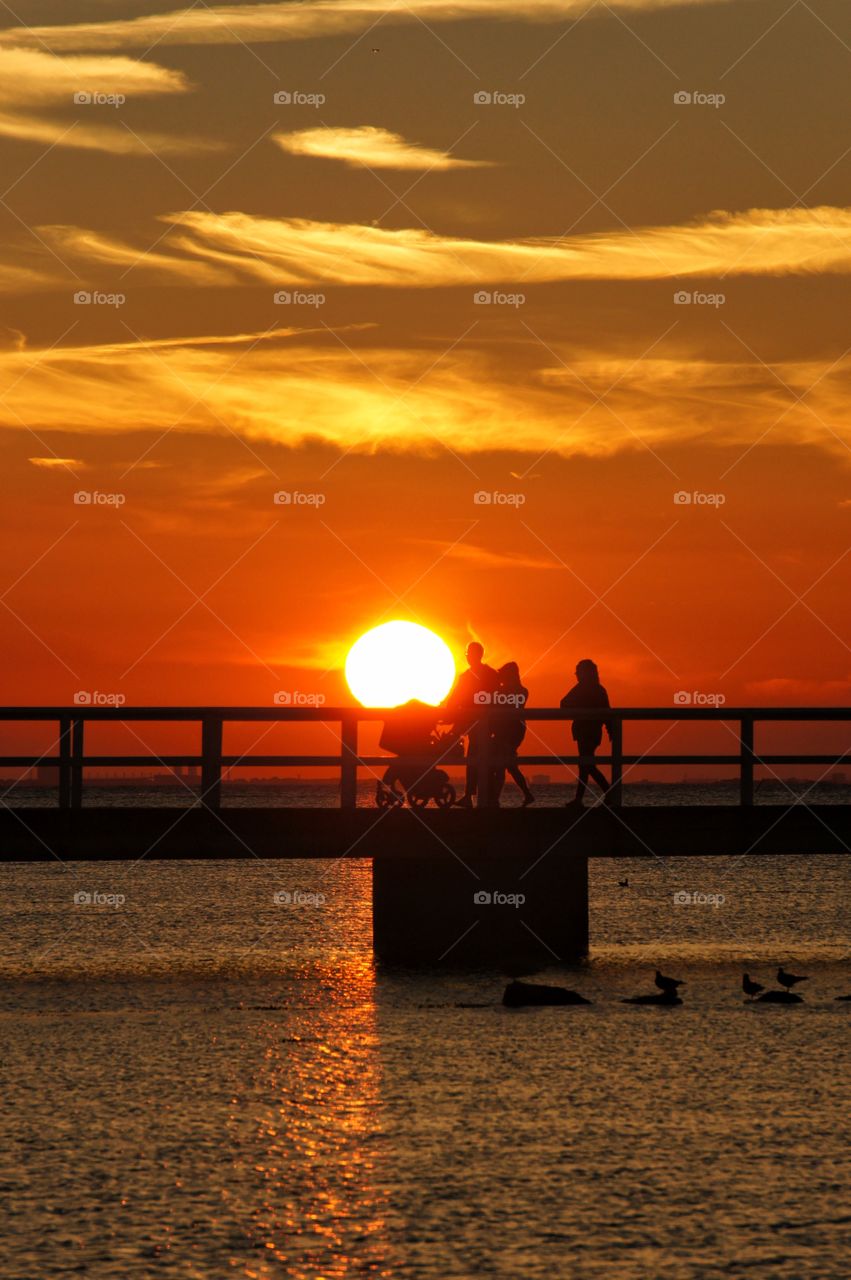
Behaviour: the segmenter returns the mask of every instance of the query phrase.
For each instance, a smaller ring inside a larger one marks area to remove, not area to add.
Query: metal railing
[[[59,801],[60,808],[81,807],[85,768],[200,768],[200,801],[212,810],[221,806],[222,778],[224,771],[245,766],[287,768],[339,768],[341,809],[356,806],[358,770],[384,768],[392,761],[427,768],[460,761],[444,757],[359,756],[358,740],[360,723],[385,721],[387,711],[350,707],[39,707],[0,707],[0,722],[54,722],[58,725],[57,751],[39,755],[0,755],[0,768],[57,768]],[[585,719],[611,722],[611,752],[595,756],[596,763],[611,767],[611,801],[621,802],[624,769],[639,764],[646,766],[708,766],[737,768],[741,806],[754,803],[754,771],[756,766],[795,765],[834,767],[851,764],[851,748],[841,755],[758,754],[754,744],[756,724],[772,722],[851,722],[851,707],[676,707],[591,709],[525,708],[521,715],[526,722],[560,722]],[[736,724],[737,752],[728,754],[624,754],[623,725],[636,721],[718,721]],[[251,722],[322,723],[339,726],[340,753],[328,755],[224,754],[223,739],[225,725]],[[146,755],[86,754],[84,744],[85,725],[104,722],[117,724],[138,722],[195,723],[200,727],[200,751],[196,754]],[[516,719],[518,712],[476,707],[475,714],[481,748],[477,756],[479,807],[492,804],[491,771],[505,763],[488,732],[499,720]],[[519,765],[579,765],[579,755],[550,754],[522,754],[515,759]]]

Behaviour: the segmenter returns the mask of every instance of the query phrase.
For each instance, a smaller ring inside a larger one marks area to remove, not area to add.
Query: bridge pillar
[[[584,855],[552,852],[543,856],[507,853],[464,855],[464,860],[443,849],[432,853],[381,853],[373,859],[373,936],[376,959],[388,963],[430,966],[493,966],[507,974],[520,973],[548,965],[579,960],[588,952],[588,860]]]

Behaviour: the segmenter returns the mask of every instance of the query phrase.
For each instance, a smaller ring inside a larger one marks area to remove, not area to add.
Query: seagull
[[[655,985],[662,991],[667,994],[676,995],[679,986],[684,985],[683,980],[667,977],[657,969],[655,975]]]
[[[777,974],[777,981],[788,990],[789,990],[801,981],[810,980],[805,976],[799,976],[792,974],[786,973],[781,965],[778,969]]]
[[[742,980],[742,990],[752,999],[765,990],[763,985],[752,980],[747,972],[745,973]]]

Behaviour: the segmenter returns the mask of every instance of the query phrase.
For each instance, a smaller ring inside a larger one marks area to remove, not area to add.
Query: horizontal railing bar
[[[226,722],[314,722],[350,720],[370,722],[388,719],[388,710],[356,707],[226,707],[97,707],[75,706],[43,706],[0,707],[0,721],[40,721],[67,718],[96,722],[149,721],[175,722],[198,721],[205,717],[219,717]],[[851,707],[740,707],[726,706],[720,707],[686,706],[571,709],[529,707],[522,710],[522,719],[541,721],[567,721],[578,719],[637,721],[648,720],[722,721],[749,718],[755,721],[851,721]],[[485,707],[473,710],[472,715],[493,717],[495,721],[517,717],[516,708]],[[445,708],[435,708],[436,718],[451,724],[454,716]],[[471,711],[455,712],[454,720],[470,720]]]
[[[201,767],[200,756],[96,756],[84,755],[80,763],[87,768]],[[223,755],[221,762],[224,768],[249,767],[340,767],[341,756],[285,756]],[[624,754],[621,758],[623,765],[718,765],[737,767],[741,761],[740,755],[698,755]],[[357,756],[357,765],[364,768],[385,767],[396,764],[406,767],[466,767],[465,759],[444,759],[432,757],[382,756]],[[851,756],[815,755],[754,755],[754,765],[851,765]],[[0,756],[0,767],[36,767],[59,768],[60,756]],[[578,755],[521,755],[510,759],[525,766],[566,765],[574,766],[581,761]],[[594,754],[596,764],[611,765],[615,759],[610,755]],[[492,762],[499,767],[503,761],[495,754]]]

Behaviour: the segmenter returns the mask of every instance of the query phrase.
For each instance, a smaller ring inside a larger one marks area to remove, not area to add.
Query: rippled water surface
[[[18,1280],[74,1275],[97,1277],[392,1277],[650,1280],[748,1276],[781,1280],[845,1280],[851,1269],[847,1103],[851,1006],[833,998],[851,991],[849,916],[851,859],[722,859],[593,863],[591,962],[536,975],[576,987],[595,1002],[584,1008],[504,1010],[499,1003],[505,975],[489,972],[375,971],[371,957],[370,863],[278,862],[5,866],[0,948],[3,1085],[0,1188],[6,1225],[3,1275]],[[789,1008],[746,1005],[739,987],[743,966],[768,983],[779,961],[809,976],[803,1005]],[[682,1009],[646,1009],[621,1004],[619,997],[650,988],[656,963],[687,980]],[[676,904],[676,893],[712,895],[716,903]],[[276,904],[275,894],[300,892],[313,899]]]

